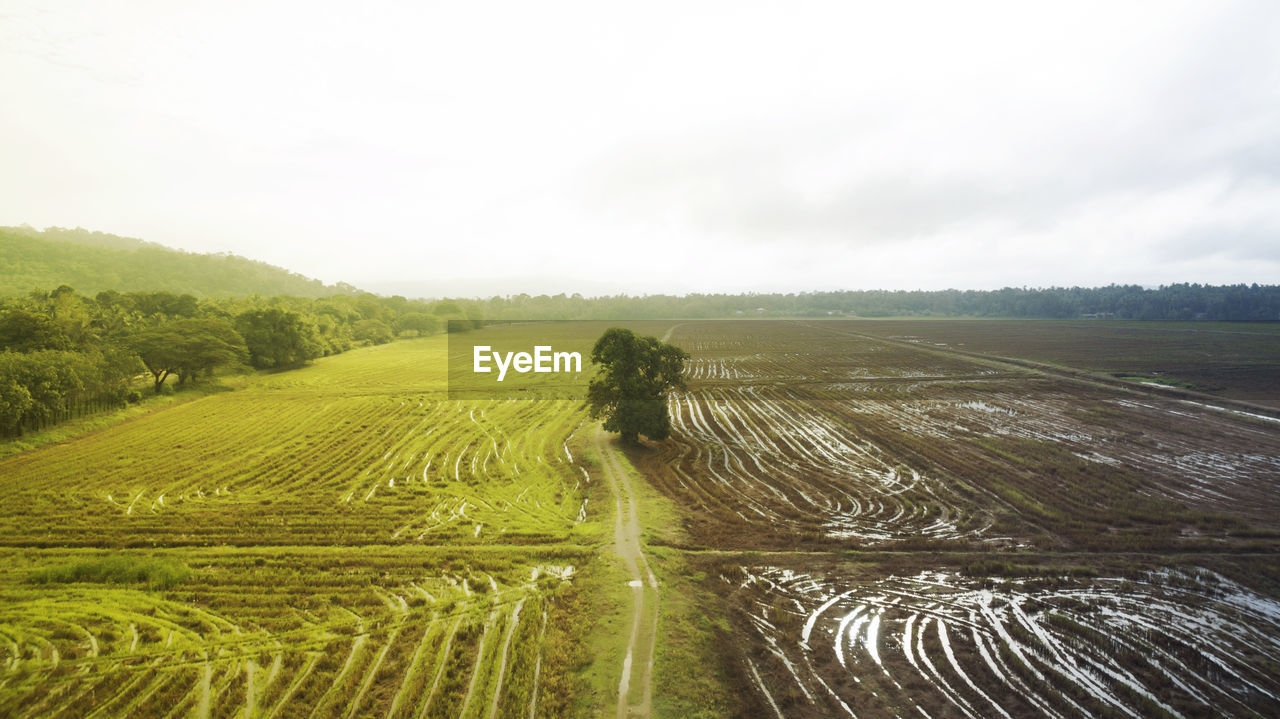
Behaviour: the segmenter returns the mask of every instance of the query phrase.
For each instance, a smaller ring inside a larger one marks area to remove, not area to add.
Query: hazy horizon
[[[735,4],[610,9],[594,4],[358,8],[279,1],[221,8],[216,13],[138,3],[40,5],[0,1],[0,85],[11,111],[1,115],[0,225],[83,227],[198,252],[231,252],[333,283],[410,296],[665,294],[1140,284],[1280,282],[1280,46],[1280,9],[1269,3],[907,5],[893,8],[810,2],[773,9]]]

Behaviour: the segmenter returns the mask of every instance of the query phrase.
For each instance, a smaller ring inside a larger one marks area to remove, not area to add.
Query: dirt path
[[[626,472],[619,461],[613,441],[598,427],[592,439],[615,502],[614,552],[619,556],[631,577],[630,584],[633,600],[632,625],[620,678],[617,718],[650,717],[652,704],[652,675],[658,613],[659,592],[657,581],[641,549],[641,526],[638,518],[637,501]],[[631,698],[638,693],[639,702]]]

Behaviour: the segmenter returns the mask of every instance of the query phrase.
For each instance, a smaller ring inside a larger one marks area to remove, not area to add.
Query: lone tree
[[[591,353],[591,361],[600,367],[588,387],[588,400],[592,418],[603,418],[604,430],[620,433],[624,442],[635,444],[641,434],[652,440],[664,440],[670,435],[670,421],[665,400],[666,392],[671,388],[685,389],[682,373],[684,360],[690,356],[678,347],[664,343],[653,337],[642,337],[625,328],[609,328],[597,341]]]

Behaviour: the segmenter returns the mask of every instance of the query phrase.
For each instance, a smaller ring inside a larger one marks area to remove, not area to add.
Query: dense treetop
[[[663,342],[653,336],[640,336],[628,329],[615,327],[607,330],[596,342],[591,353],[591,361],[598,368],[597,375],[589,382],[588,399],[591,417],[602,418],[605,431],[619,432],[624,442],[635,444],[641,434],[658,442],[669,437],[671,427],[666,400],[667,392],[672,389],[684,389],[683,365],[689,354],[678,347]]]
[[[222,369],[253,368],[278,370],[299,366],[317,357],[339,353],[356,346],[389,342],[397,336],[415,337],[436,333],[453,319],[461,327],[471,326],[464,308],[455,303],[434,303],[361,293],[314,299],[294,296],[198,298],[188,293],[102,291],[89,297],[64,284],[51,291],[35,290],[22,295],[0,298],[0,436],[12,436],[87,412],[139,400],[139,378],[147,377],[155,394],[167,390],[166,381],[171,375],[184,385]]]

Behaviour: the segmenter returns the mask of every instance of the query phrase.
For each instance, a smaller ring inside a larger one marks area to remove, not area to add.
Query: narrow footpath
[[[593,437],[594,446],[615,503],[615,526],[613,550],[621,560],[629,575],[633,606],[631,629],[620,677],[617,712],[618,719],[627,719],[631,717],[648,718],[652,713],[652,678],[658,616],[659,590],[657,581],[641,549],[641,526],[638,518],[637,501],[626,471],[619,460],[615,440],[598,427]]]

